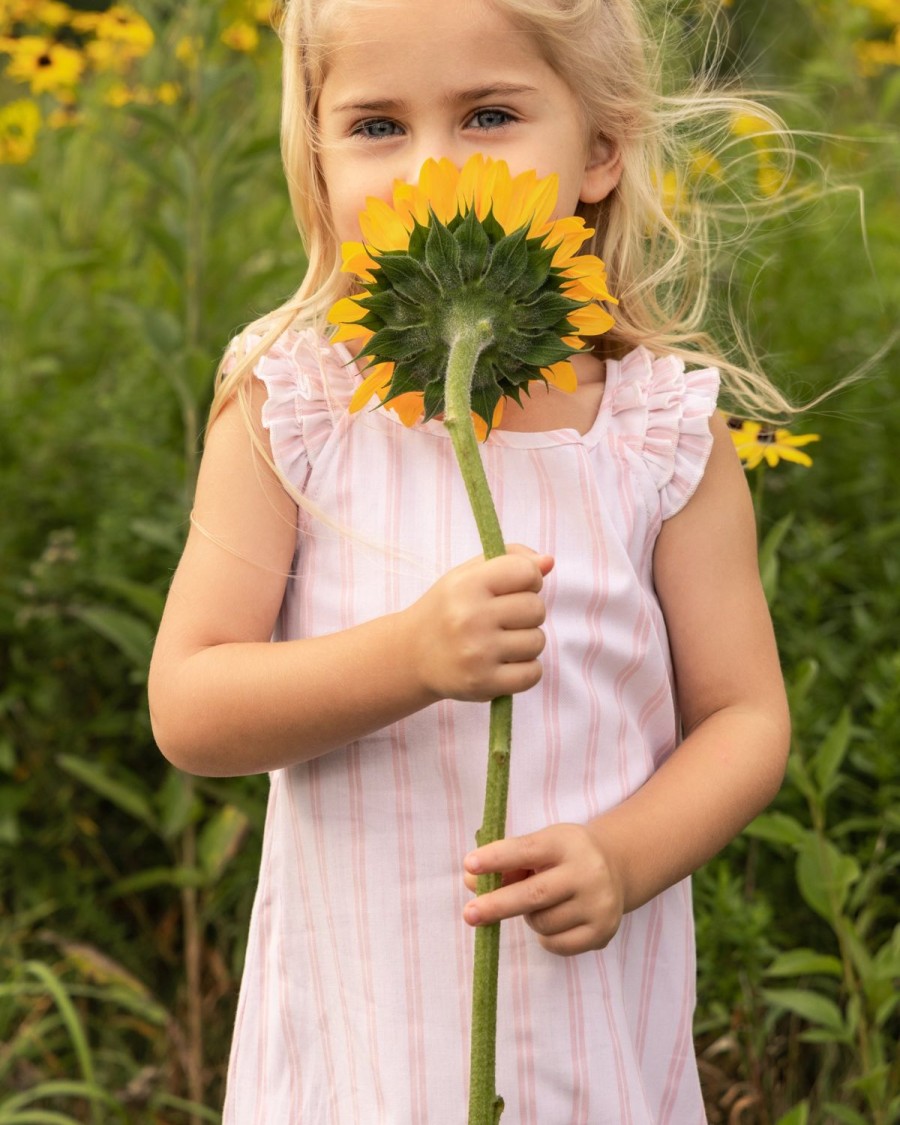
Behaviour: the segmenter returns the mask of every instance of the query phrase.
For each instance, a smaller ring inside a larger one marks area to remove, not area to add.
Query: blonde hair
[[[602,136],[621,157],[622,173],[618,187],[600,204],[581,207],[582,216],[597,230],[590,250],[606,262],[610,288],[619,300],[615,327],[598,341],[598,355],[620,355],[638,345],[720,369],[729,409],[748,417],[781,422],[795,412],[790,402],[761,372],[736,317],[731,316],[729,349],[717,346],[707,328],[710,293],[720,248],[726,244],[733,259],[747,242],[755,213],[787,208],[801,194],[791,187],[793,152],[787,127],[769,107],[705,78],[692,77],[681,93],[664,90],[664,46],[675,23],[660,0],[656,17],[637,0],[485,0],[520,29],[531,34],[547,61],[580,98],[591,136]],[[236,363],[220,368],[211,416],[244,384],[248,373],[284,330],[296,325],[324,328],[327,310],[346,290],[347,278],[339,273],[340,249],[332,227],[317,155],[316,109],[338,23],[351,24],[352,12],[374,0],[283,0],[279,29],[283,44],[282,152],[293,211],[308,255],[308,268],[300,287],[288,301],[247,328],[263,339]],[[765,189],[737,190],[752,178],[739,173],[740,164],[764,160],[771,173]]]

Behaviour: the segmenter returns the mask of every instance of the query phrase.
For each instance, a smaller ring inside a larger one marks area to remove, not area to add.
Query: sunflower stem
[[[453,320],[445,387],[445,412],[444,419],[464,481],[486,559],[506,553],[501,530],[486,477],[471,416],[471,387],[479,355],[493,337],[490,321],[462,313]],[[496,1093],[496,1035],[500,934],[500,923],[476,929],[474,967],[470,1066],[469,1125],[498,1125],[504,1102]],[[502,696],[491,702],[487,776],[482,826],[475,835],[479,847],[505,836],[512,716],[512,697]],[[478,876],[476,893],[483,894],[500,886],[502,876],[494,873]]]

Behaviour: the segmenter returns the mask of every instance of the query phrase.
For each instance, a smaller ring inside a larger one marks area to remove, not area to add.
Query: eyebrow
[[[465,103],[505,96],[511,96],[537,93],[536,88],[527,85],[510,83],[494,83],[456,92],[446,96],[442,100],[447,103]],[[333,111],[337,113],[354,111],[375,112],[397,112],[406,106],[402,100],[385,98],[383,99],[353,100],[336,105]]]

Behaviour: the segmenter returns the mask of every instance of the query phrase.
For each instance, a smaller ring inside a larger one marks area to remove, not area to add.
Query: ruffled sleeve
[[[335,365],[332,351],[314,332],[287,330],[257,362],[253,373],[265,386],[267,397],[262,409],[262,424],[269,434],[272,455],[277,469],[290,484],[299,489],[305,486],[310,470],[333,430],[336,402],[332,389],[328,384],[328,367]],[[260,344],[262,336],[246,335],[237,345],[247,354]]]
[[[682,360],[674,356],[656,357],[644,348],[638,348],[619,361],[607,384],[614,429],[627,445],[642,457],[659,495],[661,516],[664,520],[676,514],[689,500],[702,478],[712,447],[709,419],[715,409],[719,386],[719,372],[714,368],[686,370]]]

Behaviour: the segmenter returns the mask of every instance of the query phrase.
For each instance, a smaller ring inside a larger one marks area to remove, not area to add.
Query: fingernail
[[[480,914],[477,908],[474,904],[468,904],[464,910],[464,917],[467,922],[472,925],[476,925],[480,920]]]
[[[476,852],[474,852],[468,854],[465,858],[464,862],[466,869],[472,873],[478,873],[483,869]]]

